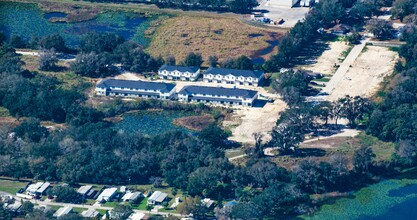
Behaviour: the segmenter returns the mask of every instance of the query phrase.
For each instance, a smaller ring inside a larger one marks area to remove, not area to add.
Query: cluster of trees
[[[42,37],[32,37],[29,41],[25,41],[22,37],[16,35],[12,35],[10,38],[8,44],[9,42],[10,47],[17,48],[21,48],[40,49],[49,50],[53,49],[57,52],[67,53],[73,51],[67,47],[63,38],[58,34],[52,34]]]
[[[415,94],[417,93],[417,63],[415,57],[417,53],[417,26],[413,24],[408,24],[405,28],[402,37],[406,44],[401,47],[399,53],[403,60],[398,62],[396,66],[396,73],[392,78],[393,82],[386,86],[385,90],[379,94],[383,97],[383,101],[378,103],[370,118],[367,127],[367,132],[383,140],[397,142],[397,154],[404,159],[408,164],[412,162],[415,163],[415,148],[417,139],[416,126],[416,119],[417,99]],[[403,4],[405,1],[399,0],[394,3],[394,7],[398,7],[399,4]]]
[[[18,118],[24,116],[37,118],[43,120],[49,120],[60,123],[66,122],[76,124],[82,124],[88,122],[96,122],[102,119],[102,114],[91,108],[83,106],[83,102],[85,99],[84,95],[78,92],[74,89],[64,89],[59,86],[60,84],[55,78],[49,77],[22,69],[23,62],[21,61],[20,56],[16,54],[14,50],[6,45],[3,45],[0,49],[0,105],[8,109],[11,114]]]
[[[106,33],[102,34],[94,33],[90,33],[82,40],[79,46],[80,51],[77,56],[75,62],[71,63],[71,70],[80,75],[92,77],[105,77],[119,72],[115,65],[116,64],[121,64],[124,69],[136,72],[146,72],[157,71],[158,69],[164,62],[161,57],[155,59],[145,52],[141,46],[131,41],[125,41],[122,37],[112,33]]]
[[[237,13],[249,13],[260,4],[255,0],[232,0],[228,1],[224,0],[216,0],[212,1],[202,0],[189,0],[185,1],[181,0],[152,0],[150,1],[160,7],[179,8],[188,10],[193,9],[199,9],[217,11],[229,11]]]

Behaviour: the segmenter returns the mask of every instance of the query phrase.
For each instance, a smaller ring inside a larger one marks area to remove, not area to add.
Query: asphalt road
[[[49,206],[66,206],[74,208],[94,209],[107,210],[112,210],[113,208],[114,207],[110,207],[102,206],[99,204],[90,205],[80,204],[63,203],[48,201],[43,201],[32,199],[30,200],[21,198],[13,195],[13,198],[17,201],[23,200],[24,201],[29,201],[34,204],[36,205]],[[182,217],[182,215],[181,214],[165,212],[153,211],[140,210],[134,209],[133,211],[137,213],[152,214],[157,214],[165,216],[170,216],[168,215]]]

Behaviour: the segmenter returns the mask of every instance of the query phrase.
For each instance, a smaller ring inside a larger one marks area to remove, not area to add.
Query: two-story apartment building
[[[239,89],[218,87],[194,86],[184,86],[178,94],[178,100],[186,102],[197,102],[218,104],[231,105],[252,106],[257,97],[257,91],[243,89]]]
[[[200,68],[198,67],[175,66],[170,65],[163,65],[158,71],[158,75],[160,79],[180,80],[187,81],[193,81],[197,80],[200,74]]]
[[[108,96],[136,97],[148,98],[163,99],[171,99],[175,94],[175,84],[167,83],[163,83],[140,81],[127,80],[111,79],[104,79],[97,85],[95,90],[97,95]]]
[[[252,71],[253,70],[241,70],[233,69],[219,68],[211,67],[207,69],[203,75],[204,82],[212,82],[228,84],[234,84],[243,85],[258,86],[262,80],[264,76],[264,72],[256,70]]]

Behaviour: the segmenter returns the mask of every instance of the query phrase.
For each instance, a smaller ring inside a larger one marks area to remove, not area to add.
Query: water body
[[[58,12],[49,12],[51,13],[46,13],[44,14],[44,18],[49,20],[51,18],[63,18],[67,17],[67,14],[66,13]]]
[[[354,198],[346,198],[338,199],[334,204],[324,205],[319,212],[310,217],[302,216],[306,219],[316,219],[325,220],[329,219],[348,220],[392,220],[390,219],[400,220],[417,219],[417,180],[404,179],[402,180],[392,179],[394,180],[386,180],[362,189],[355,193]]]
[[[57,12],[47,13],[43,13],[36,4],[28,3],[6,2],[0,2],[0,29],[8,38],[12,35],[18,35],[27,40],[34,36],[41,37],[56,33],[59,33],[65,40],[67,45],[73,47],[77,46],[82,36],[90,32],[110,32],[118,34],[127,39],[140,43],[145,46],[149,43],[147,38],[144,37],[143,28],[147,23],[147,19],[140,17],[136,14],[120,12],[110,12],[99,14],[96,19],[80,22],[73,23],[57,22],[50,22],[49,19],[54,18],[62,18],[68,16],[64,13]]]
[[[138,132],[149,135],[156,135],[161,134],[165,132],[176,130],[187,132],[193,134],[194,132],[185,128],[178,126],[174,125],[173,121],[178,118],[195,115],[192,113],[177,111],[163,111],[140,111],[132,113],[128,113],[123,116],[123,120],[115,124],[115,129],[120,130],[127,132]]]
[[[262,64],[266,61],[265,60],[262,56],[266,55],[272,52],[276,46],[277,47],[279,45],[279,41],[277,40],[268,40],[267,43],[269,43],[269,46],[260,50],[256,51],[252,58],[254,64]]]

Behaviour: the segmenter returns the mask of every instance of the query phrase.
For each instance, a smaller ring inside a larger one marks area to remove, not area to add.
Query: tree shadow
[[[303,158],[304,157],[310,157],[312,156],[317,157],[321,157],[325,156],[326,152],[325,150],[316,148],[301,148],[303,149],[298,149],[296,154],[293,155],[293,157]]]
[[[311,65],[317,63],[317,58],[321,56],[323,52],[330,49],[329,44],[326,42],[336,40],[337,36],[335,36],[331,34],[325,34],[320,38],[321,39],[316,41],[305,45],[298,53],[296,57],[292,60],[292,65],[296,66],[297,65]]]

